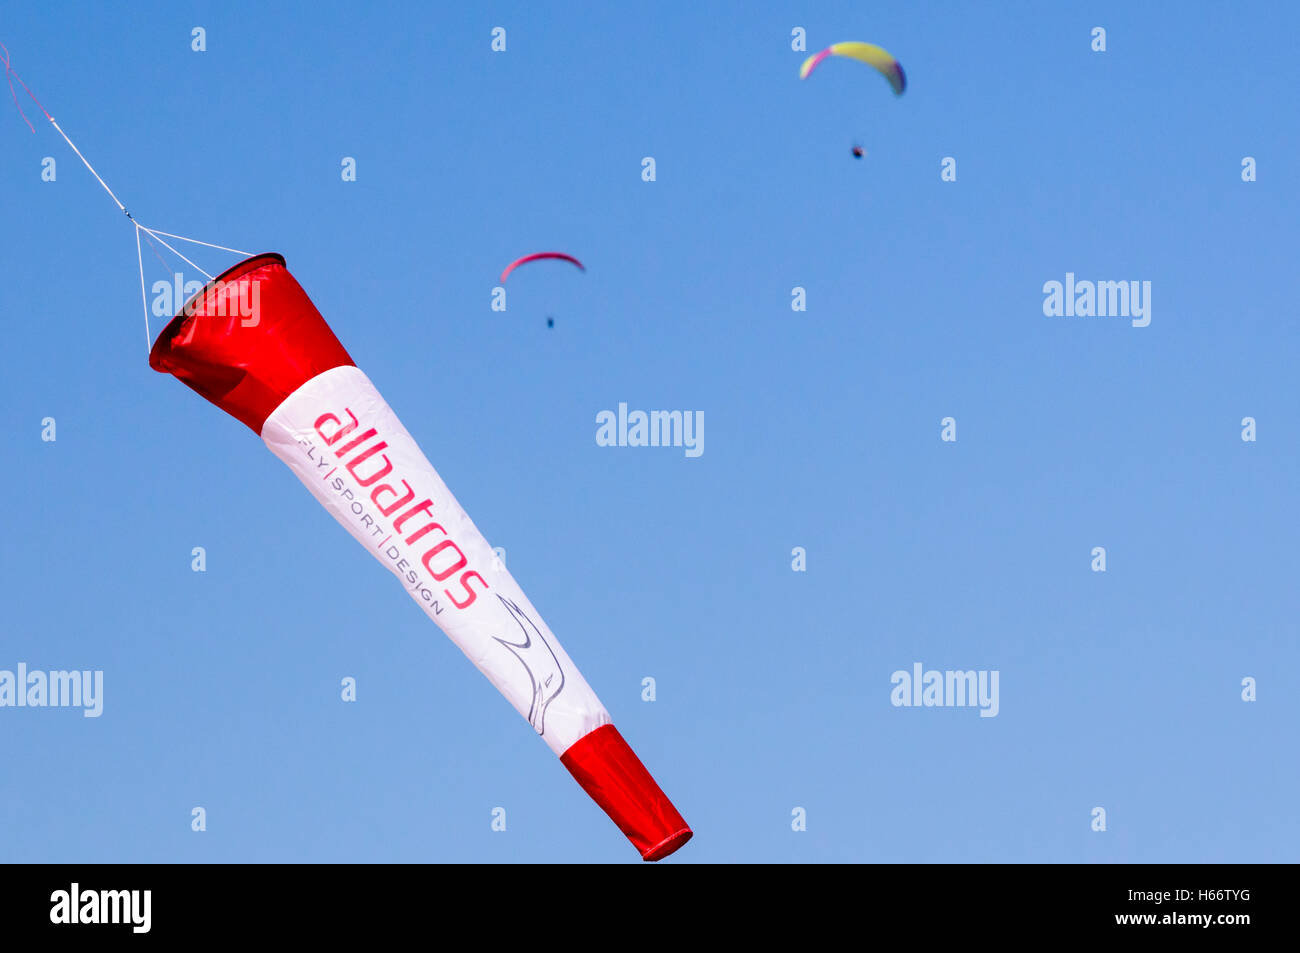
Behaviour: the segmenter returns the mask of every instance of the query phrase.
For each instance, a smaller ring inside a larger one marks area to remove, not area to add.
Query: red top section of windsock
[[[272,253],[251,257],[216,277],[195,295],[159,335],[150,352],[150,367],[172,374],[195,391],[260,434],[266,418],[298,387],[330,368],[355,364],[287,267],[282,256]]]
[[[584,789],[609,816],[634,845],[646,861],[656,861],[669,855],[685,844],[693,835],[692,831],[613,724],[606,724],[583,736],[563,753],[561,761]]]

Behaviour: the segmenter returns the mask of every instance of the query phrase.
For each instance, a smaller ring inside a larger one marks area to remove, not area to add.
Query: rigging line
[[[137,233],[145,232],[144,237],[150,248],[152,253],[157,260],[164,271],[170,271],[170,268],[157,250],[157,246],[154,244],[153,240],[143,228],[140,228]]]
[[[79,158],[124,214],[133,222],[135,221],[129,212],[108,185],[99,175],[53,118],[49,117],[51,123]]]
[[[17,74],[12,69],[10,63],[10,56],[6,47],[0,43],[0,62],[4,65],[6,78],[16,107],[30,130],[34,134],[35,130],[23,111],[13,86],[13,81],[16,79],[48,119],[52,119],[39,101]]]
[[[240,250],[205,242],[194,239],[168,233],[153,229],[146,229],[153,234],[164,236],[207,247],[228,251],[233,253],[251,257],[252,253]]]
[[[151,353],[152,345],[152,338],[149,321],[149,312],[143,267],[142,251],[139,225],[137,224],[135,231],[142,301],[146,330],[146,341],[147,351]]]
[[[13,79],[18,82],[65,141],[112,199],[119,209],[134,223],[132,216],[105,181],[99,175],[84,156],[17,73],[12,70],[7,49],[0,45],[3,55],[2,60],[13,98],[20,114],[31,130],[35,131],[19,104],[13,85]]]
[[[248,256],[250,253],[169,233],[156,231],[143,226],[138,223],[113,191],[18,74],[12,68],[10,55],[6,47],[0,42],[0,65],[4,66],[5,78],[16,108],[31,132],[35,133],[34,127],[21,107],[14,85],[15,79],[79,159],[134,227],[137,247],[137,257],[146,330],[147,348],[151,348],[152,344],[147,295],[144,276],[141,232],[153,253],[166,270],[166,265],[153,243],[152,237],[210,281],[214,277],[165,241],[164,236],[191,243]]]
[[[139,228],[156,238],[161,244],[203,275],[210,281],[213,281],[213,276],[181,253],[168,243],[156,232],[146,227],[136,223]]]
[[[17,81],[96,180],[117,206],[138,229],[143,229],[156,237],[175,254],[210,280],[212,276],[169,245],[159,235],[248,256],[247,252],[164,232],[159,232],[140,225],[108,185],[17,73],[12,70],[10,56],[6,47],[0,44],[0,62],[5,68],[5,75],[18,111],[31,130],[35,131],[22,109],[13,86],[13,80]]]

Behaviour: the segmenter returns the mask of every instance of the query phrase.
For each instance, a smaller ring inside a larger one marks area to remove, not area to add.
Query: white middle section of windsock
[[[292,470],[322,504],[367,550],[396,576],[412,598],[543,737],[557,755],[587,733],[610,721],[609,715],[541,617],[366,375],[352,365],[321,373],[294,392],[266,420],[261,435],[272,452]]]

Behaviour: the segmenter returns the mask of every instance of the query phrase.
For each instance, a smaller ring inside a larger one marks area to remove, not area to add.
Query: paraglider
[[[503,285],[511,273],[520,266],[534,261],[554,259],[570,262],[580,270],[585,272],[585,267],[576,257],[560,252],[541,252],[523,256],[510,263],[503,271],[500,276],[500,281]]]
[[[295,474],[330,515],[395,576],[411,598],[510,702],[647,861],[660,860],[691,840],[692,831],[613,724],[609,714],[530,601],[367,376],[358,367],[277,253],[252,254],[196,241],[246,257],[214,278],[176,252],[209,280],[180,309],[150,347],[150,367],[171,374],[208,401],[248,426]],[[285,575],[285,592],[360,637],[373,638],[381,621],[363,604],[348,600],[349,578],[311,580],[298,563],[304,556],[289,544],[273,568]],[[41,110],[135,228],[139,255],[140,242],[180,237],[140,226],[43,106]],[[583,268],[578,260],[562,253],[539,253],[516,260],[501,275],[502,282],[518,265],[544,258],[561,258]],[[182,491],[182,500],[202,506],[209,495],[202,486]],[[6,76],[17,79],[1,46]],[[457,712],[450,712],[446,730],[455,731]],[[141,293],[144,300],[144,268],[140,258]]]
[[[854,59],[872,66],[885,77],[896,95],[901,95],[906,87],[906,79],[901,65],[895,58],[882,48],[872,44],[857,42],[845,42],[834,44],[806,59],[800,67],[800,79],[807,79],[814,69],[828,57],[837,56]]]
[[[558,260],[567,262],[572,264],[585,273],[585,266],[576,258],[565,253],[557,252],[540,252],[523,256],[510,263],[503,271],[500,276],[499,280],[503,286],[510,274],[520,266],[532,262],[546,260]],[[554,316],[547,315],[547,328],[554,328]]]
[[[843,42],[834,44],[810,56],[802,63],[799,74],[801,80],[807,79],[820,63],[832,56],[844,57],[865,63],[873,67],[885,77],[896,95],[901,95],[906,87],[906,79],[900,63],[891,55],[881,47],[866,43],[856,42]],[[851,151],[854,158],[860,160],[867,153],[861,145],[854,144]]]

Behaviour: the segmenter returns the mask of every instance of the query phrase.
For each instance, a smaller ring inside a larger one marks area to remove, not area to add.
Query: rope
[[[252,253],[209,243],[186,237],[164,232],[154,229],[146,229],[156,236],[164,236],[195,244],[230,252],[248,257],[252,257]]]
[[[142,229],[138,229],[137,234],[143,233],[143,238],[150,248],[152,253],[164,270],[169,270],[169,268],[159,252],[153,240],[146,231]]]
[[[142,302],[145,320],[147,349],[151,352],[152,348],[152,337],[149,322],[149,313],[145,283],[140,235],[140,229],[138,224],[135,231]]]
[[[52,118],[32,92],[10,66],[10,56],[5,46],[0,43],[0,61],[4,64],[6,77],[16,107],[30,131],[34,134],[35,130],[31,123],[27,118],[20,105],[13,86],[13,81],[17,80],[45,116],[53,122]]]
[[[158,233],[137,223],[137,227],[151,235],[158,240],[161,244],[203,275],[210,281],[214,279],[211,275],[160,237]]]
[[[14,80],[20,85],[125,216],[134,225],[146,331],[147,348],[152,349],[152,338],[149,323],[149,310],[144,275],[141,239],[142,235],[163,268],[168,268],[154,245],[153,238],[211,282],[214,277],[167,242],[164,237],[249,257],[251,253],[174,234],[151,229],[137,222],[121,201],[58,124],[31,90],[12,68],[8,49],[0,43],[0,64],[4,66],[6,79],[16,108],[31,131],[35,134],[35,129],[23,110],[14,87]]]
[[[10,56],[6,48],[0,43],[0,58],[5,68],[6,77],[15,105],[23,119],[34,134],[35,130],[23,111],[13,86],[13,80],[17,81],[65,141],[112,199],[119,209],[130,218],[130,214],[121,202],[62,129],[31,90],[12,68],[10,64]]]
[[[147,231],[137,224],[136,229],[136,235],[142,294],[142,305],[144,313],[149,350],[150,354],[152,350],[152,336],[149,327],[149,309],[145,289],[145,281],[143,271],[142,257],[140,253],[140,239],[142,234],[152,253],[164,271],[170,271],[169,267],[160,254],[153,240],[149,235]]]
[[[129,219],[134,220],[129,212],[84,156],[52,117],[48,117],[53,126],[72,149],[118,207]]]

